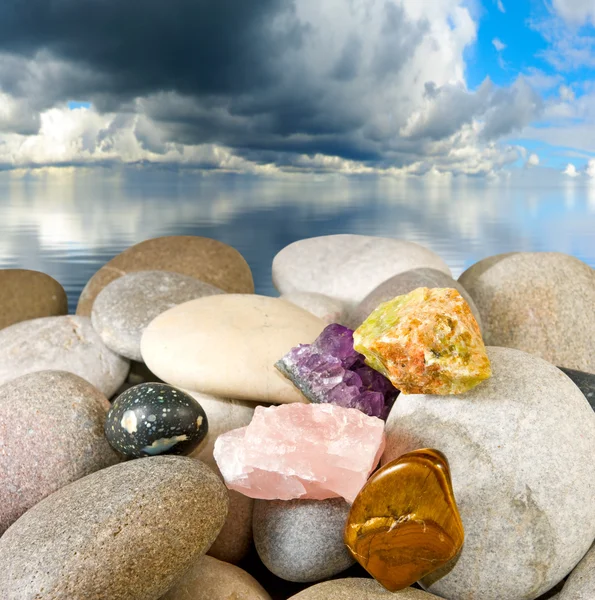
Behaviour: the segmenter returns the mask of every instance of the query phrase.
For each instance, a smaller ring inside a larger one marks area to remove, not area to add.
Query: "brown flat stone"
[[[210,556],[202,556],[180,580],[160,600],[271,600],[270,596],[260,584],[250,574],[238,567],[216,559]]]
[[[170,271],[194,277],[230,293],[254,293],[254,285],[250,267],[240,253],[229,245],[213,239],[196,236],[168,236],[144,241],[129,248],[104,265],[89,281],[82,292],[78,303],[76,315],[90,316],[93,303],[97,295],[107,284],[128,273],[146,270],[159,270]]]
[[[346,578],[321,583],[310,587],[294,596],[290,600],[387,600],[430,600],[438,597],[418,589],[409,588],[393,593],[386,590],[375,580],[359,578]]]
[[[50,276],[37,271],[20,269],[1,269],[0,274],[0,329],[23,321],[42,317],[66,315],[68,311],[67,296],[61,285]]]

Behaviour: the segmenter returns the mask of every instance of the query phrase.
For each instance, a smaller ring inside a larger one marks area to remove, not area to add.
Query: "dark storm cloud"
[[[120,153],[118,133],[128,129],[143,150],[165,156],[174,145],[213,144],[230,148],[234,154],[258,164],[275,164],[282,167],[303,162],[303,156],[329,155],[382,167],[402,167],[419,161],[422,169],[435,156],[448,157],[448,145],[437,150],[437,144],[456,136],[460,129],[479,117],[485,124],[485,141],[492,141],[527,122],[533,114],[528,90],[497,94],[490,83],[471,93],[463,85],[439,87],[426,79],[425,56],[451,53],[466,35],[449,26],[456,43],[443,33],[440,15],[410,17],[397,0],[381,0],[320,4],[303,0],[0,0],[0,92],[11,96],[10,110],[0,111],[0,131],[34,134],[40,124],[39,113],[70,100],[90,100],[99,112],[117,113],[112,122],[81,148],[92,155],[99,147],[102,153]],[[429,108],[418,110],[424,84]],[[408,118],[416,109],[422,116],[410,126]],[[507,114],[511,100],[520,114]]]
[[[4,0],[0,5],[0,51],[32,57],[40,50],[46,50],[56,57],[94,71],[100,75],[101,88],[87,92],[109,91],[116,98],[128,98],[147,94],[160,90],[176,90],[184,94],[231,94],[269,85],[274,77],[274,58],[284,49],[302,44],[303,29],[293,16],[292,3],[282,0],[26,0]],[[18,79],[16,75],[13,80],[2,81],[9,88],[14,87]]]
[[[409,22],[402,9],[389,0],[380,4],[384,24],[364,65],[362,38],[357,30],[350,33],[341,49],[329,48],[338,57],[326,73],[316,72],[318,62],[327,57],[303,55],[312,45],[312,36],[326,37],[320,26],[299,20],[293,1],[285,0],[80,0],[5,0],[0,6],[0,89],[18,98],[30,97],[36,80],[34,109],[41,110],[72,98],[91,100],[100,111],[135,110],[134,98],[154,98],[146,107],[148,116],[166,125],[173,141],[189,143],[218,143],[240,148],[246,146],[325,152],[329,144],[343,156],[375,155],[367,149],[360,150],[353,134],[365,125],[371,113],[358,103],[357,77],[364,69],[380,80],[394,77],[405,65],[428,29],[426,21]],[[30,74],[23,65],[23,56],[54,65]],[[351,96],[341,91],[340,85],[352,85]],[[321,141],[290,139],[297,134]],[[178,99],[173,102],[166,92],[174,92]],[[346,147],[339,148],[339,137]],[[59,61],[59,69],[51,61]]]

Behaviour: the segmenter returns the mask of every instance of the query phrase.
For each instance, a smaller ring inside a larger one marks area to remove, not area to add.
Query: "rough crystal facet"
[[[384,448],[384,422],[376,417],[369,417],[360,411],[329,404],[293,404],[256,408],[253,419],[248,426],[230,431],[218,437],[215,443],[214,457],[228,487],[253,498],[290,500],[296,498],[325,499],[340,496],[351,503],[377,464]]]
[[[326,327],[314,343],[298,345],[276,363],[276,367],[313,403],[331,403],[347,408],[355,408],[369,415],[385,419],[398,392],[386,377],[365,364],[363,356],[354,350],[352,330],[337,324],[332,324]]]
[[[353,557],[376,579],[391,592],[405,588],[444,565],[460,552],[464,539],[464,529],[454,497],[447,458],[441,452],[431,449],[423,449],[408,453],[382,467],[372,476],[358,495],[351,508],[345,529],[345,542]]]
[[[397,297],[379,306],[354,333],[354,348],[365,356],[367,364],[389,378],[396,388],[406,394],[459,394],[469,390],[491,376],[490,364],[478,325],[468,305],[457,290],[449,288],[419,288],[408,294]]]

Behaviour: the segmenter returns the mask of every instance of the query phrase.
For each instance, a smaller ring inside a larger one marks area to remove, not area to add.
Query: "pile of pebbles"
[[[432,251],[412,242],[355,235],[335,235],[301,240],[281,250],[272,263],[272,276],[280,298],[256,296],[250,267],[236,250],[216,240],[189,236],[158,237],[129,248],[101,268],[84,287],[75,315],[68,315],[66,295],[61,285],[46,274],[25,270],[0,270],[0,598],[4,600],[229,600],[373,600],[394,597],[404,600],[591,600],[595,599],[595,270],[574,257],[557,253],[510,253],[482,259],[454,280],[447,264]],[[296,344],[312,342],[330,322],[357,328],[379,303],[421,287],[453,287],[464,296],[479,321],[494,376],[470,392],[457,396],[399,395],[385,426],[387,442],[382,465],[417,448],[438,448],[449,458],[455,495],[467,536],[457,562],[421,585],[390,594],[353,562],[342,539],[349,506],[344,500],[255,500],[226,489],[212,454],[216,436],[249,423],[256,406],[305,400],[273,364]],[[106,419],[114,401],[140,402],[144,384],[165,382],[195,403],[196,438],[189,455],[122,456],[106,436]]]

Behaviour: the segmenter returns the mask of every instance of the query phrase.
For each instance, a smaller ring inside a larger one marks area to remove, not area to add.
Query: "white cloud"
[[[586,169],[585,171],[588,177],[592,179],[595,179],[595,159],[590,159],[587,164]]]
[[[493,38],[492,43],[497,52],[500,52],[506,49],[507,45],[502,42],[499,38]]]
[[[497,6],[498,10],[502,13],[505,13],[506,11],[503,3],[502,0],[497,0]]]
[[[572,178],[579,176],[579,173],[576,168],[574,164],[570,163],[568,163],[563,173],[568,176]]]
[[[539,165],[540,164],[540,160],[538,155],[534,153],[533,153],[531,154],[530,154],[527,160],[526,165],[529,167],[535,167]]]
[[[595,22],[595,0],[553,0],[552,5],[555,11],[564,19],[572,24],[581,25],[589,21]]]
[[[534,88],[541,91],[547,91],[559,85],[563,80],[562,74],[547,74],[543,71],[534,67],[530,67],[524,75],[525,80]]]
[[[559,89],[559,94],[562,101],[571,102],[575,99],[575,95],[573,90],[569,87],[565,85],[561,85]]]
[[[557,71],[566,72],[582,68],[583,67],[595,67],[595,37],[588,31],[576,27],[572,20],[565,19],[554,14],[544,19],[529,21],[530,27],[541,35],[548,44],[547,48],[538,53],[538,56],[550,63]]]

